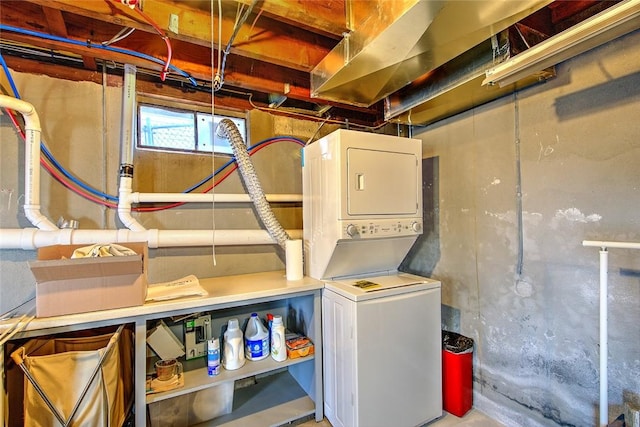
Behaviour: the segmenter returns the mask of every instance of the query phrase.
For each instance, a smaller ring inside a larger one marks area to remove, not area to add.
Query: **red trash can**
[[[445,411],[459,417],[463,416],[472,408],[473,402],[473,372],[472,368],[473,352],[473,340],[456,333],[447,331],[442,331],[443,340],[442,359],[443,364],[442,369],[443,377],[442,381],[443,395],[443,407]]]

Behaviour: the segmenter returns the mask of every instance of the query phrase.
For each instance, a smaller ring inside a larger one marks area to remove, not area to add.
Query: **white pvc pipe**
[[[27,142],[25,150],[25,213],[27,217],[36,228],[14,229],[0,229],[0,249],[18,249],[31,250],[46,246],[61,244],[78,244],[146,242],[150,248],[169,247],[186,247],[220,245],[256,245],[277,244],[266,230],[196,230],[147,230],[131,216],[131,204],[141,202],[211,202],[215,196],[215,201],[232,202],[251,202],[249,195],[215,195],[207,194],[201,195],[133,193],[131,189],[132,178],[127,176],[120,179],[118,213],[119,217],[127,229],[105,230],[59,229],[48,219],[40,213],[40,122],[34,107],[27,102],[0,94],[0,107],[5,107],[18,112],[24,116]],[[274,202],[282,202],[301,201],[301,196],[293,194],[277,194],[267,196],[268,200]],[[302,230],[286,230],[291,237],[297,239],[302,237]],[[129,145],[125,143],[122,151],[128,152]],[[129,89],[125,97],[129,99],[132,93]],[[125,153],[123,160],[128,162],[129,156]],[[125,132],[124,138],[128,139],[130,134]]]
[[[132,178],[130,177],[120,176],[119,197],[117,210],[119,219],[121,220],[124,226],[133,231],[143,231],[147,229],[139,223],[131,214],[132,210],[132,203],[130,195],[132,194]]]
[[[135,124],[136,84],[136,67],[125,63],[124,72],[121,123],[121,152],[118,209],[118,216],[124,226],[133,231],[144,231],[145,227],[140,224],[131,214],[132,210],[131,207],[132,201],[130,197],[132,193],[133,167],[133,143]]]
[[[130,203],[147,203],[151,202],[160,203],[183,202],[188,203],[211,203],[215,201],[217,203],[246,203],[251,202],[249,194],[199,193],[194,194],[188,193],[130,193],[129,197]],[[269,202],[302,202],[302,194],[264,194]]]
[[[583,246],[590,247],[612,248],[633,249],[640,249],[640,243],[632,242],[624,242],[602,241],[587,241],[583,241]]]
[[[0,106],[13,110],[19,113],[24,117],[25,123],[25,197],[24,209],[26,217],[32,224],[40,229],[47,230],[57,230],[56,226],[40,212],[40,140],[41,130],[40,121],[33,105],[18,99],[0,94]]]
[[[136,74],[137,70],[134,65],[124,64],[123,92],[121,118],[121,132],[120,136],[121,150],[121,165],[133,166],[134,150],[134,132],[136,121],[135,109],[136,101]]]
[[[146,242],[150,248],[173,247],[191,247],[216,245],[221,246],[248,245],[270,245],[276,243],[266,230],[214,230],[164,230],[152,229],[141,231],[134,231],[126,229],[112,230],[104,230],[64,229],[48,231],[31,228],[24,229],[10,229],[0,230],[0,249],[14,249],[33,250],[41,247],[59,244],[129,243],[134,242]],[[286,230],[295,239],[302,238],[302,230]]]
[[[608,322],[608,253],[607,248],[640,249],[640,243],[634,242],[592,241],[584,240],[582,246],[589,247],[600,247],[600,286],[599,290],[600,298],[600,315],[599,324],[600,356],[599,360],[600,378],[599,391],[600,395],[599,402],[599,427],[606,427],[608,424]]]
[[[608,309],[607,305],[608,301],[608,253],[605,247],[600,250],[600,328],[599,332],[600,338],[600,402],[599,401],[600,409],[600,427],[604,427],[608,425],[608,370],[607,366],[608,350]]]

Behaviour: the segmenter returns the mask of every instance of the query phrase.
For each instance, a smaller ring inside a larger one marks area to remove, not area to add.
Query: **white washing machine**
[[[422,231],[422,144],[419,140],[347,130],[338,130],[305,147],[303,151],[303,219],[306,275],[325,281],[322,299],[324,410],[326,416],[334,427],[415,427],[442,416],[441,314],[440,282],[426,278],[397,272],[397,268]]]
[[[324,414],[334,427],[360,426],[365,427],[411,427],[420,425],[442,416],[441,371],[441,282],[409,274],[399,273],[393,275],[325,282],[322,300],[323,318]]]

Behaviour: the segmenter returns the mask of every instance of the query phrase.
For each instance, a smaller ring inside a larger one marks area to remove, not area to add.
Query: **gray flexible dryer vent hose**
[[[233,151],[241,175],[250,197],[255,207],[259,217],[267,229],[272,238],[285,250],[286,242],[290,238],[284,229],[275,217],[268,201],[267,201],[252,163],[244,141],[234,122],[228,119],[223,119],[219,124],[217,130],[218,134],[226,137],[229,141]]]

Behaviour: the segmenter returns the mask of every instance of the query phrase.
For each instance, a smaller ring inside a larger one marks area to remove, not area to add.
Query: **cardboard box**
[[[146,243],[117,243],[134,251],[139,255],[69,259],[75,249],[91,245],[58,245],[45,247],[38,249],[38,260],[28,262],[36,281],[36,317],[47,317],[141,305],[145,302],[147,287],[147,269],[148,249]]]

